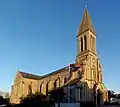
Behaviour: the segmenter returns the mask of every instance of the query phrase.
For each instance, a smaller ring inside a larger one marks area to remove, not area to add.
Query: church
[[[87,8],[86,8],[84,12],[78,32],[76,36],[77,36],[77,55],[75,60],[75,64],[76,63],[80,64],[80,68],[77,70],[71,73],[70,79],[68,80],[67,81],[68,73],[69,70],[68,70],[67,66],[58,70],[42,76],[32,74],[20,71],[18,71],[15,78],[12,86],[11,87],[11,92],[10,99],[11,103],[19,103],[21,97],[24,97],[28,95],[31,90],[33,94],[34,93],[38,91],[46,95],[47,92],[56,88],[58,88],[64,86],[66,87],[68,83],[69,85],[70,83],[71,91],[73,88],[73,99],[70,101],[77,102],[81,101],[85,102],[90,101],[94,101],[95,99],[93,93],[94,86],[95,88],[96,86],[95,91],[96,93],[100,92],[99,98],[99,102],[102,104],[105,102],[103,101],[107,101],[107,90],[104,85],[102,77],[102,70],[101,65],[99,60],[98,55],[96,51],[96,37],[97,39],[96,33],[89,15]],[[80,78],[80,74],[82,75]]]

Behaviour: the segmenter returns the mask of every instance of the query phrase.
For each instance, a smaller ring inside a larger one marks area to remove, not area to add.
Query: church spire
[[[93,27],[92,22],[89,15],[87,8],[86,6],[84,13],[80,26],[79,30],[78,31],[78,36],[82,33],[88,30],[89,30],[96,35],[96,33]]]

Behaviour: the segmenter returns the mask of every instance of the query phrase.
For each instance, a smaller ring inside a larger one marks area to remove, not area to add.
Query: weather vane
[[[85,7],[87,10],[87,5],[88,1],[86,0],[85,1]]]

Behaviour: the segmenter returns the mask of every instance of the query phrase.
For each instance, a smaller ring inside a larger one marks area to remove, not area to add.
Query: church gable
[[[21,72],[17,72],[14,82],[14,83],[19,81],[24,77],[19,73]]]

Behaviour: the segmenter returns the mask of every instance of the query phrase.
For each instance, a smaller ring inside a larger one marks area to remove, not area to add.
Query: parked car
[[[118,100],[118,104],[120,104],[120,98],[116,99]]]
[[[110,101],[111,104],[118,104],[118,99],[116,98],[111,98]]]

